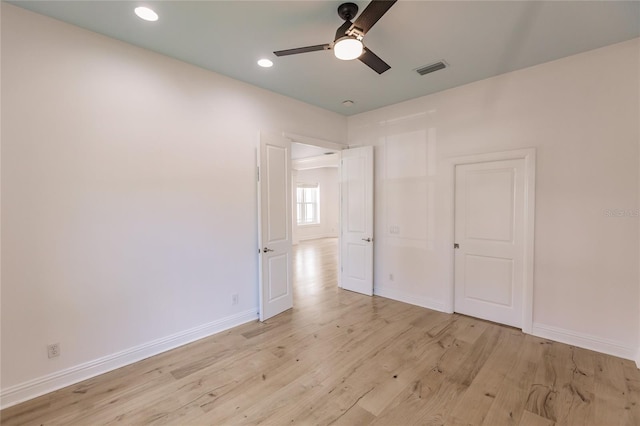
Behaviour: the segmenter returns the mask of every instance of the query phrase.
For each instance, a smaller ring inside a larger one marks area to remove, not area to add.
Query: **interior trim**
[[[330,141],[297,134],[287,132],[283,132],[282,136],[294,142],[310,145],[318,146],[324,148],[335,150],[341,150],[349,148],[346,143],[342,143]]]
[[[508,160],[524,159],[525,163],[524,214],[524,254],[523,277],[522,332],[532,334],[533,316],[534,253],[535,221],[535,185],[536,151],[535,147],[516,150],[504,151],[489,153],[481,153],[445,159],[447,170],[446,177],[447,181],[444,187],[447,201],[446,205],[449,209],[446,215],[448,222],[447,228],[449,233],[447,243],[450,248],[447,252],[450,275],[448,281],[449,289],[444,312],[454,313],[454,305],[455,277],[454,273],[455,261],[453,252],[455,219],[455,169],[457,165]]]
[[[441,312],[447,312],[445,308],[445,304],[441,301],[412,293],[409,293],[388,287],[377,285],[374,282],[374,295],[406,303]]]
[[[630,360],[634,360],[638,363],[634,348],[626,346],[622,342],[606,339],[596,336],[538,323],[534,323],[532,329],[532,335],[543,338],[607,354]]]

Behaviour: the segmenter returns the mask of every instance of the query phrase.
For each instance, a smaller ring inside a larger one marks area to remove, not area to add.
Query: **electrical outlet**
[[[233,294],[232,297],[232,305],[238,305],[239,301],[239,295],[237,294]]]
[[[47,346],[48,358],[52,358],[57,357],[60,355],[60,345],[59,343],[55,343]]]

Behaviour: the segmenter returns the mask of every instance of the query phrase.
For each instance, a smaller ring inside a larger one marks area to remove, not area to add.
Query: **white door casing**
[[[445,166],[449,172],[445,174],[444,191],[446,216],[450,221],[447,227],[450,233],[448,240],[450,250],[447,251],[446,256],[450,265],[449,295],[444,306],[446,312],[460,311],[455,301],[456,297],[456,260],[460,255],[459,250],[453,248],[455,242],[455,203],[456,193],[455,188],[457,166],[513,160],[520,160],[524,161],[522,197],[523,222],[522,263],[521,273],[522,283],[522,314],[520,324],[522,331],[529,334],[533,332],[533,301],[535,213],[535,189],[536,151],[534,147],[514,150],[467,155],[445,159]]]
[[[291,143],[287,138],[261,132],[258,153],[258,191],[259,277],[259,313],[260,321],[264,321],[280,313],[293,307],[292,268],[292,229],[290,147]]]
[[[525,164],[523,159],[517,159],[461,165],[456,166],[455,191],[455,311],[465,314],[517,327],[522,327],[523,304],[524,231],[524,178]]]
[[[342,150],[341,171],[341,199],[340,286],[344,289],[368,295],[373,295],[373,150],[372,146]]]

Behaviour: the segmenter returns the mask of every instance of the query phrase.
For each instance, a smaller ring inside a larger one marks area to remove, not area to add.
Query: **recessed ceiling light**
[[[273,62],[271,60],[263,58],[257,61],[258,65],[265,68],[268,68],[273,66]]]
[[[156,12],[155,12],[151,9],[150,8],[141,6],[142,7],[136,7],[134,11],[137,16],[142,19],[148,21],[156,21],[158,20],[158,16]]]
[[[354,103],[354,101],[350,100],[346,100],[342,102],[343,106],[347,107],[351,107]]]

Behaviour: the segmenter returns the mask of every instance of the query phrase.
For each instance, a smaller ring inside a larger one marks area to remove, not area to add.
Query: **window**
[[[297,225],[320,224],[319,215],[319,188],[318,184],[307,184],[297,183]]]

